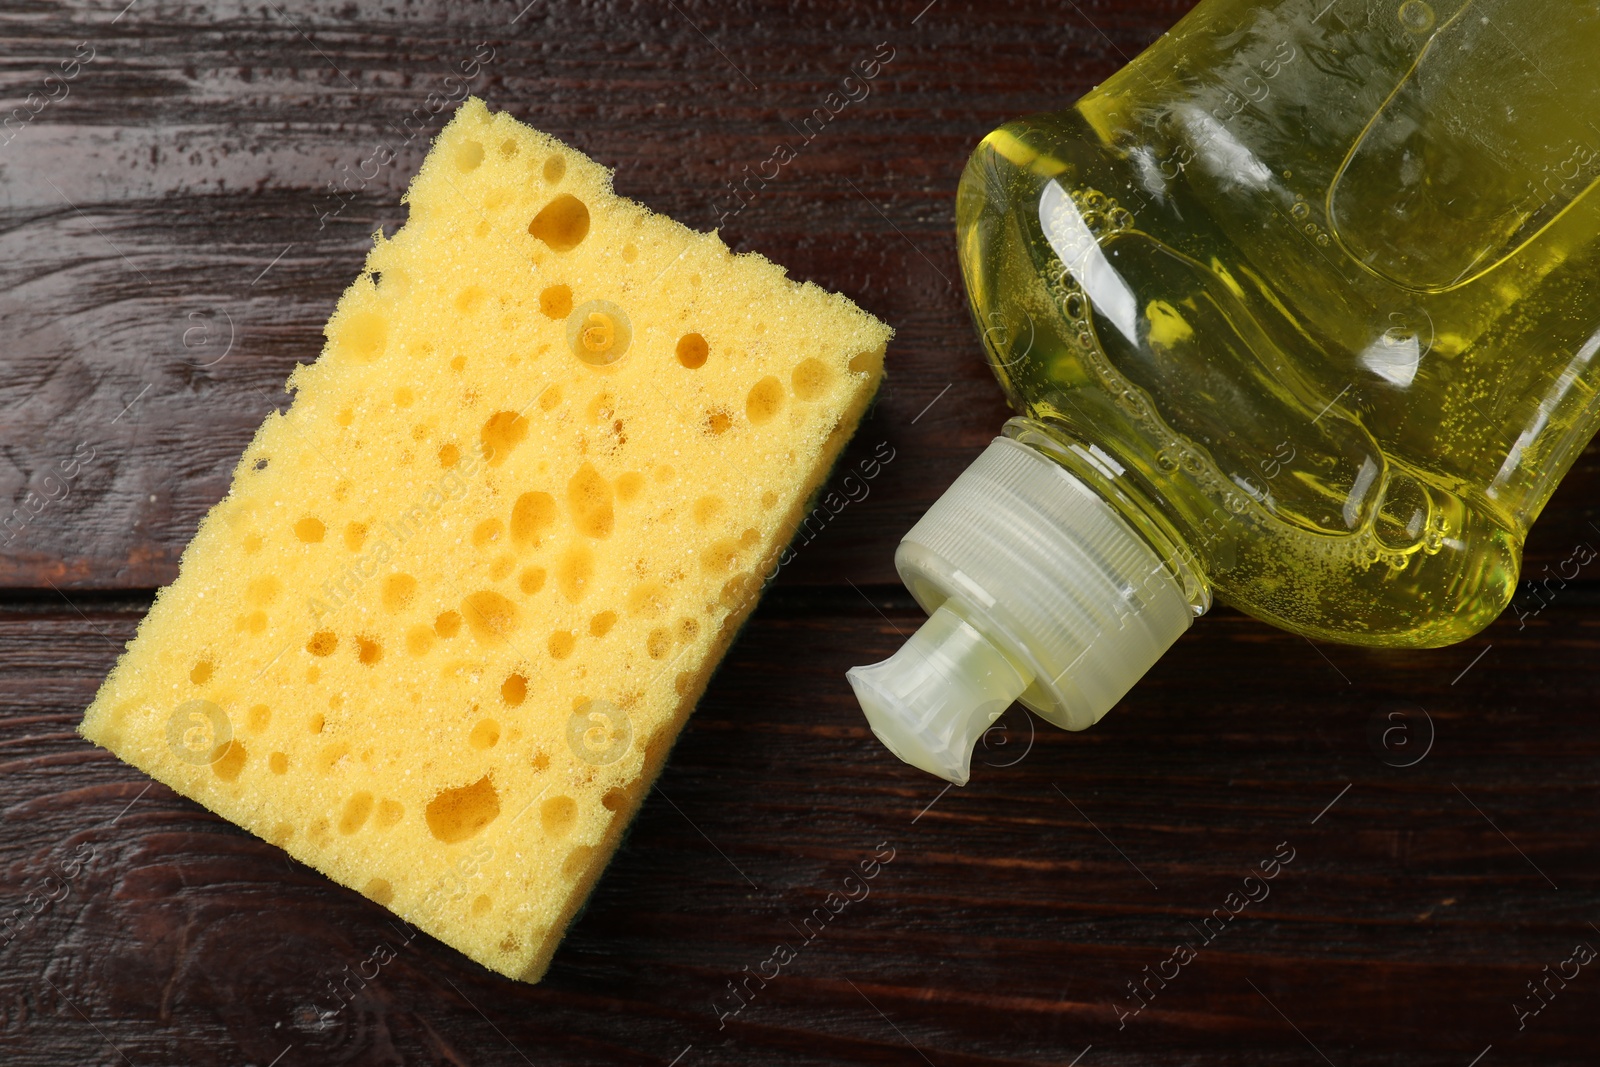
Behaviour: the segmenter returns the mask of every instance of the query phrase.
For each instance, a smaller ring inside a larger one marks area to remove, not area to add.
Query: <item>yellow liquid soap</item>
[[[951,623],[885,664],[851,673],[876,731],[903,759],[964,781],[968,734],[998,715],[1008,688],[1047,718],[1077,729],[1100,717],[1177,636],[1162,616],[1140,629],[1140,614],[1184,600],[1192,620],[1215,596],[1263,620],[1315,639],[1374,646],[1435,647],[1463,640],[1493,621],[1513,596],[1527,530],[1596,429],[1600,342],[1600,207],[1591,191],[1600,170],[1600,10],[1557,0],[1275,0],[1206,0],[1156,44],[1068,111],[1019,119],[988,135],[971,157],[959,187],[956,233],[971,309],[992,366],[1019,415],[1005,429],[1010,450],[986,454],[903,543],[897,561],[908,585],[930,612],[946,608],[981,641]],[[970,525],[997,492],[1011,522],[1054,544],[1042,551],[1015,533],[974,534]],[[1048,580],[1086,587],[1066,604],[1015,607],[1018,587]],[[1073,678],[1109,658],[1104,685],[1075,695]],[[1083,497],[1073,515],[1050,517],[1054,493]],[[1051,461],[1048,474],[1017,458],[1022,452]]]

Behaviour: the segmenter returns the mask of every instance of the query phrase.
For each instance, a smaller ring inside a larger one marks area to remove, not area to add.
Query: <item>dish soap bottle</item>
[[[967,781],[972,745],[1014,699],[1067,730],[1093,725],[1218,597],[1256,617],[1316,640],[1389,647],[1440,647],[1476,634],[1505,608],[1515,589],[1525,533],[1596,428],[1600,341],[1600,124],[1600,7],[1542,0],[1204,0],[1175,29],[1070,110],[1011,122],[987,136],[971,157],[958,188],[957,239],[971,311],[994,371],[1019,415],[903,539],[895,558],[900,575],[931,618],[893,658],[848,673],[874,732],[900,759],[960,784]]]

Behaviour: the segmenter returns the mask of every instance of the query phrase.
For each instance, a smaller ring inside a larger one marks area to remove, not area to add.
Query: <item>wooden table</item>
[[[1583,943],[1600,947],[1600,753],[1593,716],[1600,599],[1587,574],[1542,609],[1442,652],[1387,654],[1310,644],[1224,609],[1213,611],[1098,728],[1070,736],[1010,711],[969,787],[951,790],[891,758],[867,732],[842,671],[888,654],[921,618],[891,569],[896,539],[994,433],[1007,414],[966,319],[951,236],[954,182],[974,142],[1006,117],[1068,103],[1173,24],[1188,0],[822,4],[496,0],[209,5],[160,0],[63,0],[0,12],[0,76],[14,119],[0,150],[0,487],[6,501],[43,500],[0,558],[0,801],[0,1057],[6,1064],[755,1064],[1406,1065],[1594,1064],[1600,976],[1592,965],[1536,1002],[1530,993]],[[617,168],[617,189],[694,226],[712,227],[738,179],[882,44],[893,59],[758,198],[723,224],[726,239],[852,297],[896,327],[888,386],[843,466],[887,443],[896,458],[800,553],[732,650],[615,861],[538,987],[501,980],[424,935],[405,942],[389,915],[75,737],[76,720],[177,559],[293,365],[316,356],[321,325],[376,230],[401,221],[400,195],[445,107],[467,88]],[[1595,543],[1600,465],[1586,453],[1528,546],[1531,577]],[[384,942],[398,953],[347,1010],[319,1023],[315,995]],[[1208,938],[1202,923],[1276,854],[1270,893]],[[852,869],[877,856],[868,895],[805,925]],[[373,175],[360,164],[410,116],[424,130]],[[1137,1015],[1129,986],[1173,970]],[[780,943],[795,953],[769,982],[755,981]],[[1185,941],[1198,951],[1181,969],[1167,962]]]

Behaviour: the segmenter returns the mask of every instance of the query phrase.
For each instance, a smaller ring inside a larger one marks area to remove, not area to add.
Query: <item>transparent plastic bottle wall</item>
[[[1159,545],[1171,545],[1223,600],[1289,630],[1320,638],[1379,646],[1437,646],[1464,639],[1494,620],[1513,595],[1526,531],[1597,426],[1595,391],[1600,338],[1600,207],[1591,191],[1600,170],[1600,8],[1568,1],[1205,0],[1170,33],[1070,110],[1011,122],[987,137],[969,161],[958,196],[958,240],[971,308],[996,373],[1019,413],[1007,432],[1049,452]]]

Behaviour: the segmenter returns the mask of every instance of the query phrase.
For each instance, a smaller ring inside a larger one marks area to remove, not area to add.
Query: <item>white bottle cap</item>
[[[1002,437],[994,441],[906,535],[896,554],[897,571],[930,618],[893,657],[875,665],[853,668],[847,674],[875,735],[903,761],[962,786],[968,781],[973,748],[995,719],[1016,699],[1046,719],[1068,730],[1084,730],[1114,706],[1191,624],[1195,614],[1180,582],[1149,543],[1078,477],[1030,446]]]

